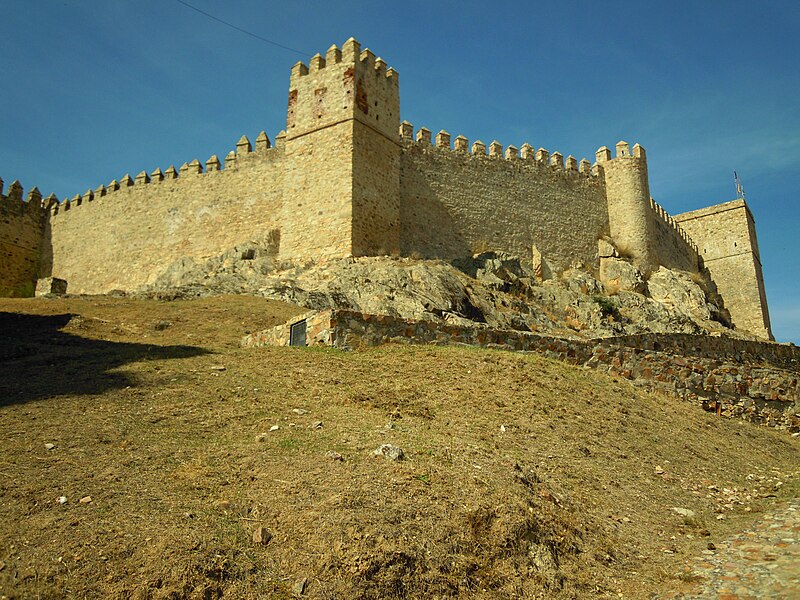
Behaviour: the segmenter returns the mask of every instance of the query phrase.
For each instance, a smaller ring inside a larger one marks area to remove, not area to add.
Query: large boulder
[[[579,269],[569,269],[562,274],[562,278],[568,290],[575,293],[591,295],[603,294],[603,285],[588,273]]]
[[[675,271],[661,267],[651,275],[648,281],[648,290],[651,298],[667,307],[695,318],[704,321],[711,319],[712,314],[705,291],[693,278],[691,274],[681,271]]]
[[[633,265],[625,260],[618,258],[608,257],[600,259],[600,279],[608,292],[613,293],[620,291],[628,291],[640,294],[646,294],[647,286],[641,271]]]

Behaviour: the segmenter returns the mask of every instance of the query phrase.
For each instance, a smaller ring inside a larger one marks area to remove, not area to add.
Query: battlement
[[[608,147],[604,146],[600,147],[596,152],[596,162],[599,164],[617,159],[637,159],[646,162],[646,150],[639,144],[634,144],[632,152],[627,141],[621,140],[615,146],[616,157],[612,158],[611,151]]]
[[[698,247],[681,225],[659,204],[650,198],[650,207],[657,220],[665,226],[673,231],[676,236],[691,249],[695,255],[699,255],[699,251]]]
[[[287,112],[287,134],[289,140],[350,120],[358,121],[394,140],[396,125],[399,121],[399,74],[368,49],[361,50],[361,44],[351,37],[340,49],[335,45],[330,47],[324,56],[317,54],[309,61],[309,65],[299,61],[292,67]]]
[[[387,83],[399,86],[399,75],[395,69],[391,67],[387,68],[386,63],[367,48],[362,51],[360,43],[353,38],[346,40],[341,50],[334,44],[326,52],[324,57],[318,53],[311,58],[308,65],[299,60],[291,69],[290,85],[299,83],[301,79],[307,76],[316,74],[330,66],[342,64],[354,66],[358,64],[365,72],[374,70],[376,77],[384,77]]]
[[[222,163],[217,155],[213,155],[203,163],[196,159],[183,163],[177,170],[172,164],[163,171],[159,167],[149,173],[145,170],[140,171],[134,178],[127,173],[119,180],[114,179],[109,184],[87,189],[83,194],[77,194],[60,202],[54,194],[49,195],[45,208],[55,215],[68,211],[76,207],[86,205],[108,197],[116,197],[118,193],[149,186],[165,185],[176,180],[184,180],[200,175],[212,175],[216,173],[242,168],[254,161],[268,159],[283,151],[283,144],[277,144],[274,148],[265,131],[261,131],[256,138],[255,149],[246,135],[242,135],[235,145],[235,149],[230,151]],[[284,135],[281,131],[276,138],[282,140]]]
[[[3,194],[4,188],[4,182],[0,177],[0,206],[3,213],[11,213],[38,212],[55,200],[55,196],[51,194],[45,199],[37,187],[33,187],[25,196],[23,187],[18,180],[14,180],[9,186],[6,195]]]
[[[459,134],[451,145],[451,133],[441,129],[433,142],[430,128],[420,127],[414,135],[414,126],[406,120],[400,124],[398,132],[401,143],[407,147],[414,145],[425,150],[434,149],[479,159],[499,160],[539,166],[544,169],[567,176],[581,176],[595,179],[599,178],[599,171],[584,157],[580,162],[570,154],[565,160],[560,152],[549,153],[545,148],[535,149],[530,143],[526,142],[519,147],[512,145],[505,147],[496,139],[488,146],[488,155],[486,144],[479,139],[470,146],[468,138]]]

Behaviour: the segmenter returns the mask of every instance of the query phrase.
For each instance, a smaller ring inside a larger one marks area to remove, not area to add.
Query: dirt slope
[[[298,308],[260,298],[225,297],[163,302],[100,297],[51,300],[0,300],[0,594],[10,598],[289,598],[302,580],[308,598],[521,598],[648,597],[651,593],[685,585],[684,561],[798,494],[799,443],[789,435],[721,419],[666,396],[645,393],[622,381],[534,356],[466,348],[390,347],[355,353],[293,348],[244,350],[235,345],[242,334],[285,320]],[[396,462],[371,455],[384,442],[402,447],[407,459]],[[267,545],[252,542],[252,533],[265,526],[273,536]],[[672,507],[691,509],[695,516],[680,516]]]

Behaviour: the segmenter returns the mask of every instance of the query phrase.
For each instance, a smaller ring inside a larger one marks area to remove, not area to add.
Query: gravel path
[[[691,566],[692,574],[702,578],[694,590],[664,597],[676,600],[704,599],[733,600],[768,599],[800,600],[800,502],[795,502],[785,509],[765,516],[751,528],[717,545],[716,550],[697,558]]]

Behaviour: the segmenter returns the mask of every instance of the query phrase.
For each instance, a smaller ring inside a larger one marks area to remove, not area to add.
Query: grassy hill
[[[0,594],[9,598],[290,598],[301,589],[308,598],[523,598],[646,597],[665,590],[692,586],[683,565],[706,548],[799,493],[800,443],[786,434],[720,418],[671,397],[643,392],[625,381],[534,356],[470,348],[389,346],[363,352],[286,348],[248,350],[237,347],[242,334],[284,321],[301,308],[258,298],[234,296],[167,302],[100,297],[0,301]],[[404,449],[402,462],[372,455],[385,442]],[[268,544],[253,542],[253,532],[263,526],[272,534]],[[673,507],[694,510],[694,516],[679,516]]]

